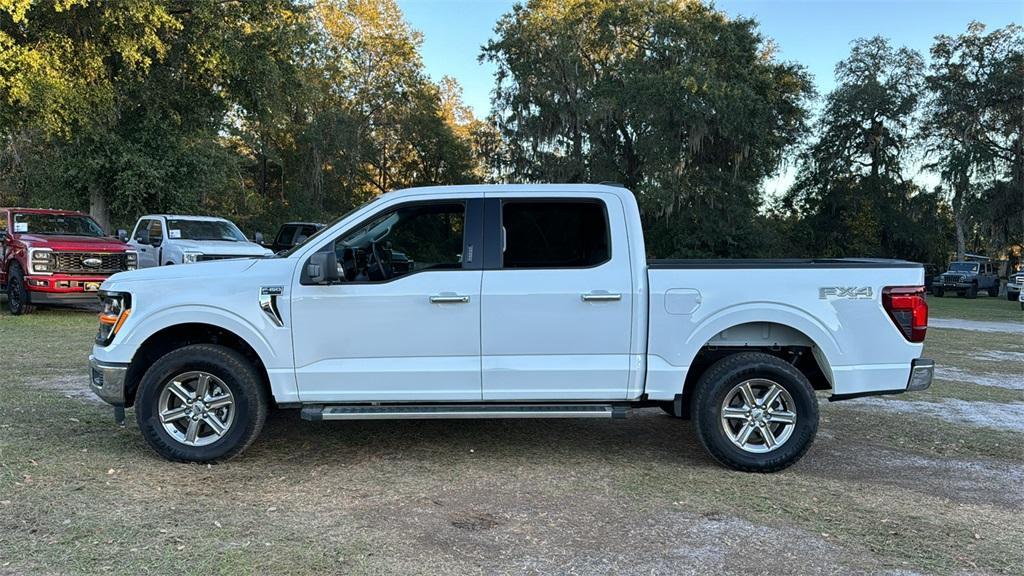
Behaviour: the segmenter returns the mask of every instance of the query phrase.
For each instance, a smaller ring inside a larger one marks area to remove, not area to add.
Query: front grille
[[[230,259],[246,258],[250,258],[253,256],[239,255],[214,255],[204,254],[197,257],[197,261],[208,261]]]
[[[76,252],[55,252],[54,256],[55,272],[71,274],[109,274],[127,270],[125,253],[98,253]],[[94,264],[97,259],[99,263]]]
[[[963,282],[963,275],[943,275],[943,283],[948,284],[955,284]]]

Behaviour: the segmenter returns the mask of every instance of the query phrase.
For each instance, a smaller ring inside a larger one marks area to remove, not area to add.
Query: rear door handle
[[[435,304],[454,303],[468,303],[471,298],[467,295],[461,295],[443,294],[430,297],[430,302]]]
[[[582,300],[587,301],[621,301],[622,295],[618,293],[596,292],[581,294]]]

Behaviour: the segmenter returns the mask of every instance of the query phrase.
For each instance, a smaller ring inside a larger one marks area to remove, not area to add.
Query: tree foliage
[[[506,179],[533,181],[617,181],[634,190],[639,195],[652,252],[666,256],[751,255],[761,251],[755,229],[761,180],[776,171],[786,147],[796,142],[805,128],[807,97],[813,93],[809,77],[801,66],[776,61],[772,44],[760,36],[752,19],[731,19],[707,5],[696,2],[645,0],[534,0],[514,8],[497,23],[496,37],[483,48],[482,58],[498,65],[493,105],[506,144],[496,170]]]
[[[812,79],[800,64],[782,61],[752,19],[728,17],[709,3],[691,0],[528,0],[502,16],[479,57],[497,66],[490,116],[476,119],[454,78],[429,79],[420,56],[421,37],[404,19],[394,0],[0,0],[0,203],[90,209],[104,225],[129,225],[142,212],[206,212],[232,217],[247,231],[270,231],[284,220],[326,220],[387,190],[409,186],[487,181],[620,182],[637,194],[652,256],[879,256],[942,263],[953,249],[1000,256],[1024,242],[1024,35],[1018,25],[991,31],[974,22],[962,35],[936,36],[927,66],[922,55],[878,37],[858,40],[836,70],[837,87],[823,98],[812,125]],[[796,181],[782,197],[765,197],[763,184],[794,160]],[[941,175],[941,186],[924,189],[913,181],[922,169]]]
[[[387,189],[413,185],[475,181],[480,177],[472,159],[473,141],[461,125],[447,121],[441,89],[426,77],[419,56],[420,35],[409,28],[393,0],[276,0],[224,1],[70,0],[42,3],[7,0],[0,8],[0,114],[6,145],[1,161],[0,200],[90,209],[105,225],[108,216],[125,225],[145,211],[214,212],[235,218],[247,229],[268,229],[285,218],[325,219]],[[458,86],[450,82],[443,89],[457,94]]]
[[[1024,29],[1013,24],[986,34],[984,25],[973,21],[965,33],[956,36],[938,35],[931,51],[932,63],[927,81],[931,96],[928,107],[924,130],[933,162],[932,167],[939,171],[951,191],[950,197],[956,224],[957,253],[961,258],[972,235],[975,250],[993,252],[1010,245],[1024,243],[1024,99]]]

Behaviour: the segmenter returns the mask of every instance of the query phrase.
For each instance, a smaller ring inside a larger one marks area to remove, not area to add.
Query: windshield
[[[960,262],[955,262],[950,265],[950,271],[959,272],[977,272],[978,268],[978,263]]]
[[[14,213],[13,233],[26,233],[46,235],[66,235],[96,237],[106,236],[101,227],[90,217],[82,215],[71,215],[24,213]]]
[[[243,242],[247,241],[241,231],[233,224],[227,221],[217,220],[201,220],[167,219],[167,234],[169,239],[181,239],[203,241],[222,241]]]

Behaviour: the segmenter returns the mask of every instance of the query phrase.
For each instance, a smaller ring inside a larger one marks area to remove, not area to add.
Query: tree
[[[665,256],[752,255],[762,250],[755,232],[760,183],[778,168],[784,149],[795,143],[806,128],[806,99],[813,93],[809,77],[801,66],[775,61],[773,45],[758,34],[753,20],[730,18],[700,2],[601,0],[535,0],[516,6],[497,23],[496,38],[484,46],[481,58],[498,66],[493,103],[503,142],[497,171],[519,181],[617,181],[638,193],[651,251]]]
[[[985,194],[990,202],[1016,209],[1003,240],[1024,236],[1024,210],[1020,210],[1020,199],[1024,193],[1024,34],[1020,26],[1010,25],[986,34],[984,24],[972,22],[965,33],[956,36],[938,35],[931,49],[932,63],[927,82],[931,94],[924,129],[933,161],[931,166],[939,171],[950,189],[956,230],[956,248],[958,260],[964,256],[972,215],[980,213],[971,207]],[[988,187],[982,183],[986,178],[994,184]],[[1005,184],[994,182],[1000,178],[1007,178]]]
[[[916,119],[924,83],[923,62],[919,54],[906,48],[894,48],[884,37],[854,40],[849,57],[836,66],[837,87],[828,95],[817,123],[819,136],[807,148],[801,157],[796,183],[783,200],[782,209],[795,210],[801,217],[792,228],[793,240],[806,253],[827,256],[863,256],[904,258],[926,262],[943,262],[946,243],[943,235],[948,228],[948,215],[943,211],[940,193],[926,191],[904,178],[904,167],[913,156]]]

